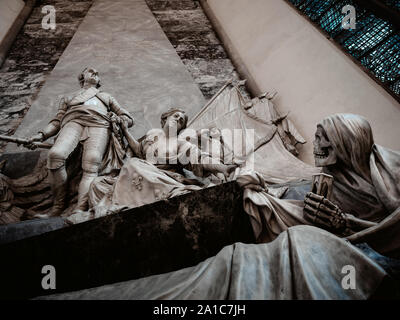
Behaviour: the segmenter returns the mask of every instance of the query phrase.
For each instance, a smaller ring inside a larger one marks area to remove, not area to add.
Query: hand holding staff
[[[11,136],[0,135],[0,140],[8,142],[16,143],[18,145],[22,145],[26,148],[31,149],[29,150],[34,150],[37,148],[50,149],[52,146],[52,144],[45,143],[34,141],[30,139],[13,137]]]

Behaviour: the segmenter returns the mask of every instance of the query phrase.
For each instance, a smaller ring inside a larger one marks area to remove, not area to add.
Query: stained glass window
[[[379,1],[388,6],[396,9],[399,11],[400,11],[400,1],[398,0],[379,0]]]
[[[374,78],[400,102],[400,33],[399,29],[400,15],[400,0],[372,0],[368,1],[346,0],[287,0],[327,34],[336,42],[362,66],[367,70],[370,75]],[[345,15],[342,12],[342,8],[346,5],[351,5],[355,7],[356,11],[356,29],[352,30],[347,30],[342,27],[342,21]]]

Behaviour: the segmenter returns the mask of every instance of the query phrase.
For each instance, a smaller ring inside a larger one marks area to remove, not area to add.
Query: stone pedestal
[[[26,298],[93,287],[172,271],[194,265],[216,254],[225,246],[237,242],[255,242],[248,215],[243,211],[242,198],[242,191],[234,181],[221,185],[201,190],[126,211],[7,244],[0,245],[0,255],[2,262],[0,266],[0,298]],[[43,275],[41,271],[44,265],[53,265],[56,270],[56,290],[43,290],[41,286]]]

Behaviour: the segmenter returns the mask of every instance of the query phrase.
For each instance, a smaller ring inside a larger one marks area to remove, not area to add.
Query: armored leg
[[[107,147],[109,138],[109,130],[106,128],[91,127],[87,129],[89,137],[85,140],[83,147],[82,164],[83,174],[82,179],[79,186],[78,193],[78,202],[74,212],[85,211],[88,209],[88,194],[90,186],[93,181],[98,175],[99,169],[103,159],[103,157]]]
[[[49,216],[59,216],[64,210],[66,205],[65,200],[67,195],[68,185],[68,179],[65,164],[67,158],[74,150],[77,146],[82,135],[83,127],[76,123],[72,122],[65,125],[60,132],[53,147],[49,150],[47,166],[48,166],[53,196],[53,206]]]
[[[68,185],[67,173],[64,167],[57,169],[49,171],[51,183],[51,187],[53,196],[53,205],[49,216],[57,216],[61,215],[66,205],[65,200],[67,195]]]

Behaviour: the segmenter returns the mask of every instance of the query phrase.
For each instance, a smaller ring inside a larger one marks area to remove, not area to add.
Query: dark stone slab
[[[388,274],[398,281],[398,282],[400,286],[400,260],[389,257],[384,256],[377,252],[373,249],[366,243],[362,243],[360,244],[356,244],[355,246],[359,248],[365,254],[370,258],[376,262],[381,266],[383,267]]]
[[[207,258],[213,256],[225,246],[237,242],[255,242],[249,219],[242,206],[242,191],[234,181],[221,185],[194,192],[126,211],[11,243],[0,245],[0,254],[2,261],[0,265],[0,298],[26,298],[50,294],[41,287],[42,274],[41,270],[44,265],[53,265],[56,269],[56,280],[57,288],[50,293],[67,292],[168,272],[195,265]]]
[[[199,46],[208,45],[212,46],[217,45],[221,45],[220,41],[214,33],[209,31],[190,31],[192,30],[175,31],[173,32],[165,28],[164,31],[168,37],[171,43],[175,46],[182,44],[186,44]]]
[[[87,1],[78,1],[74,2],[68,1],[62,0],[64,1],[42,1],[42,6],[34,8],[29,18],[29,24],[41,24],[44,15],[41,11],[44,5],[51,5],[55,7],[56,13],[56,19],[57,23],[75,23],[77,18],[84,18],[84,17],[92,4],[93,0]]]
[[[153,12],[154,11],[175,10],[191,10],[199,8],[200,6],[199,2],[195,0],[146,0],[146,2]]]
[[[375,294],[379,300],[380,294],[387,299],[400,299],[400,260],[389,257],[384,256],[380,254],[373,249],[366,243],[354,244],[360,250],[367,256],[378,264],[387,272],[389,276],[386,281],[390,283],[382,286],[383,288],[378,291],[381,291]]]
[[[213,32],[212,27],[207,18],[203,12],[201,8],[194,10],[182,10],[160,11],[162,12],[153,11],[153,13],[159,23],[169,32],[193,31],[194,32]]]
[[[16,241],[55,230],[60,229],[68,225],[63,218],[59,217],[55,217],[47,219],[38,219],[23,221],[22,222],[5,225],[0,225],[0,244],[10,243]]]
[[[176,51],[182,60],[187,59],[187,60],[202,59],[227,59],[226,53],[223,47],[219,44],[215,45],[201,46],[202,45],[196,46],[192,44],[188,43],[186,44],[179,44],[175,46]]]

